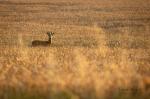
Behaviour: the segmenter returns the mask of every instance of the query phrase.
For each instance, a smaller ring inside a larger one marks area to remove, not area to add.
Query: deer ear
[[[47,35],[50,35],[51,33],[52,32],[47,32]]]

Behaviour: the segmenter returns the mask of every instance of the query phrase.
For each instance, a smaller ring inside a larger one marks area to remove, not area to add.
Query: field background
[[[150,0],[80,0],[0,0],[0,98],[3,99],[149,99],[150,93],[150,5]],[[31,47],[31,42],[34,40],[47,40],[46,31],[51,31],[55,33],[52,39],[52,43],[50,47]]]

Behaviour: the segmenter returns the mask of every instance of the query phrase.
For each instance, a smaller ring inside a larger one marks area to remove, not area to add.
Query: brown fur
[[[47,34],[49,37],[48,41],[44,41],[36,40],[32,41],[32,46],[50,46],[52,42],[51,41],[52,35],[55,33],[51,32],[47,32]]]

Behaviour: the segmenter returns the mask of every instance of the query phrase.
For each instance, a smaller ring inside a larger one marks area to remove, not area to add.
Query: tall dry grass
[[[111,0],[56,0],[8,0],[6,1],[0,1],[0,99],[149,99],[150,89],[150,53],[149,49],[150,44],[149,37],[150,28],[149,15],[149,0],[119,0],[115,1]],[[48,31],[52,31],[56,33],[52,39],[52,45],[49,47],[31,47],[31,40],[48,40],[45,33]]]
[[[118,98],[118,99],[122,97],[125,98],[148,97],[149,91],[148,87],[150,78],[148,76],[144,76],[139,72],[141,62],[138,62],[131,54],[136,52],[140,52],[140,49],[131,50],[127,49],[117,48],[111,48],[107,46],[107,38],[105,32],[96,25],[86,30],[92,31],[93,34],[87,34],[93,36],[94,36],[98,44],[96,47],[82,46],[84,47],[72,46],[67,46],[39,47],[30,47],[25,46],[21,35],[18,36],[19,46],[17,47],[5,47],[1,48],[1,66],[0,79],[1,81],[0,86],[2,91],[0,96],[5,99],[9,99],[6,97],[14,97],[14,99],[18,99],[18,97],[23,97],[27,98],[35,97],[40,99],[43,98],[52,98],[56,99],[60,98],[75,99],[81,99]],[[144,55],[142,50],[137,57]],[[81,43],[87,43],[86,42]]]

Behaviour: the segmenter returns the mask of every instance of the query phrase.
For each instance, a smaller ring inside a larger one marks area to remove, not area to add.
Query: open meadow
[[[150,5],[150,0],[85,0],[11,0],[0,0],[0,99],[150,99]],[[55,32],[52,38],[52,44],[49,46],[40,46],[32,47],[32,41],[35,40],[47,41],[48,37],[45,33],[49,31]]]

